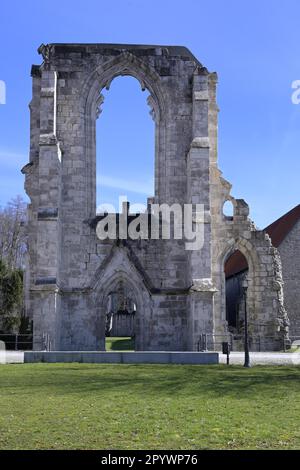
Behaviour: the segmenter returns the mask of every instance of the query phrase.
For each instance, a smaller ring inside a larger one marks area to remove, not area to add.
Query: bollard
[[[230,355],[230,346],[229,342],[222,342],[222,353],[227,355],[227,359],[226,361],[227,365],[229,365]]]

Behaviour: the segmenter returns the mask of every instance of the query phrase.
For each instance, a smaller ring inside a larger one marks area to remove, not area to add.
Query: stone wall
[[[300,219],[285,238],[278,248],[282,262],[282,269],[284,285],[284,299],[290,323],[290,336],[300,336]]]
[[[251,265],[249,307],[255,328],[279,337],[286,334],[286,316],[282,302],[281,267],[276,251],[266,237],[255,229],[248,217],[248,206],[242,201],[236,201],[230,195],[230,185],[222,177],[217,167],[217,134],[216,73],[210,73],[185,47],[107,45],[103,44],[51,44],[38,48],[44,60],[41,66],[32,66],[33,98],[31,104],[31,130],[30,163],[24,167],[26,191],[30,199],[28,228],[29,260],[28,268],[29,310],[33,312],[35,349],[42,349],[45,335],[49,336],[52,349],[73,350],[96,350],[105,348],[105,330],[106,300],[113,287],[122,281],[132,291],[137,302],[136,329],[136,349],[141,350],[196,350],[201,333],[222,334],[227,330],[224,305],[224,260],[230,251],[238,247],[245,255]],[[186,251],[184,240],[98,240],[95,229],[96,203],[96,120],[100,115],[103,102],[102,90],[118,75],[130,75],[139,80],[142,90],[146,88],[150,94],[149,103],[155,123],[155,192],[152,203],[201,204],[204,208],[204,217],[194,209],[193,218],[195,227],[204,224],[204,243],[200,250]],[[236,208],[232,221],[222,215],[223,202],[231,198]]]
[[[134,322],[135,318],[135,314],[134,313],[130,313],[126,312],[128,313],[117,313],[113,314],[112,321],[112,328],[110,334],[111,337],[133,337],[135,334]]]
[[[247,277],[248,281],[247,302],[247,309],[249,320],[249,331],[251,335],[268,338],[268,349],[282,349],[283,339],[288,339],[288,318],[283,299],[283,286],[281,262],[277,249],[273,247],[269,236],[262,231],[257,230],[248,216],[249,212],[248,205],[242,200],[236,200],[229,195],[230,186],[224,180],[222,185],[217,186],[219,191],[223,186],[223,200],[230,199],[234,206],[234,217],[227,217],[222,214],[222,206],[218,206],[219,210],[215,212],[212,225],[213,229],[213,277],[217,290],[215,297],[214,311],[215,319],[215,333],[221,335],[225,334],[228,328],[226,317],[226,292],[224,266],[227,259],[235,250],[239,250],[245,257],[249,267]]]

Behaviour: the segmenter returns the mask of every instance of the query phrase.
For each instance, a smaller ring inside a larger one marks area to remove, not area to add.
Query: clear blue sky
[[[23,193],[23,178],[19,170],[28,159],[29,133],[29,117],[28,104],[31,98],[30,68],[32,63],[40,64],[41,60],[36,51],[40,43],[61,42],[94,42],[186,45],[210,71],[217,71],[219,76],[218,103],[220,108],[219,123],[219,165],[225,177],[233,183],[232,194],[250,203],[252,217],[261,228],[300,202],[299,181],[300,106],[291,103],[291,82],[300,78],[300,0],[215,0],[210,2],[199,0],[155,0],[65,1],[13,1],[0,3],[0,79],[7,83],[7,105],[0,105],[0,204],[4,205],[13,196]],[[151,189],[153,157],[153,126],[146,103],[146,92],[142,93],[132,78],[116,79],[106,97],[98,124],[100,162],[98,169],[103,179],[101,198],[113,200],[117,193],[128,194],[131,200],[140,202]],[[138,141],[134,145],[132,136],[138,134]],[[134,186],[135,192],[127,190]]]

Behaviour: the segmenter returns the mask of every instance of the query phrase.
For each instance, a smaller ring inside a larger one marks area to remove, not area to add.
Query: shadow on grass
[[[113,393],[140,395],[147,397],[156,397],[189,396],[209,398],[229,397],[239,399],[257,400],[258,395],[269,399],[273,397],[283,397],[288,393],[300,393],[300,368],[277,366],[273,367],[261,366],[249,369],[237,366],[186,366],[170,365],[166,366],[154,365],[107,365],[75,364],[25,364],[27,365],[4,366],[1,370],[1,378],[0,391],[12,388],[17,391],[18,387],[23,394],[30,394],[42,389],[47,393],[64,394],[88,394],[105,395]]]
[[[107,337],[106,340],[106,351],[134,351],[135,346],[135,342],[133,338],[129,337]]]

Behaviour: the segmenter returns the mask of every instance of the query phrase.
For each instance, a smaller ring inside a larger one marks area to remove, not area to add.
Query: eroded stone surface
[[[249,261],[248,307],[252,331],[273,337],[275,349],[287,331],[287,316],[283,305],[280,257],[265,234],[257,230],[248,217],[248,205],[242,200],[235,200],[230,194],[231,185],[223,179],[217,164],[217,135],[216,74],[208,72],[185,47],[108,45],[104,44],[53,44],[39,47],[45,62],[32,68],[33,96],[30,106],[31,126],[30,163],[24,167],[26,192],[30,198],[28,231],[29,239],[29,262],[27,271],[28,311],[34,315],[34,349],[44,349],[46,344],[57,350],[103,350],[105,346],[105,308],[107,296],[121,280],[133,293],[137,303],[136,326],[136,349],[141,350],[196,350],[202,333],[223,335],[226,331],[224,261],[235,249],[239,249]],[[150,93],[149,105],[156,126],[155,193],[152,203],[203,204],[205,209],[205,237],[203,249],[187,252],[182,240],[140,240],[123,243],[113,241],[99,242],[94,228],[88,222],[96,216],[96,168],[95,123],[101,111],[102,97],[101,92],[117,75],[133,75]],[[234,206],[234,218],[224,217],[222,210],[225,200],[231,200]]]

